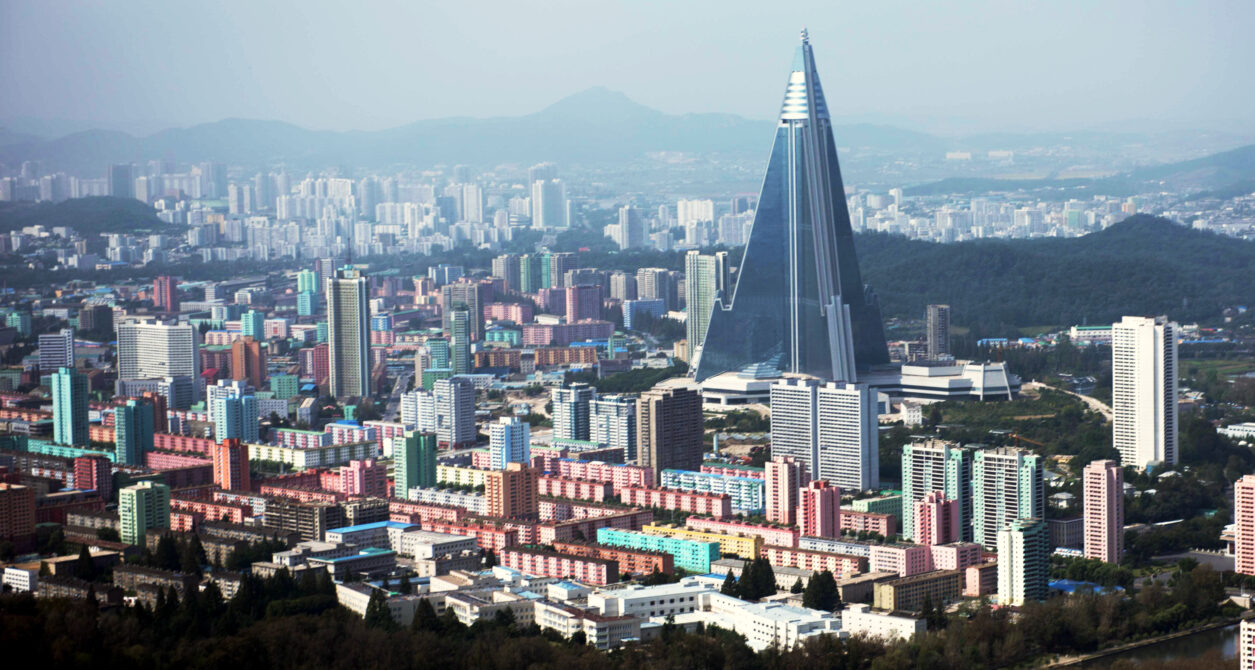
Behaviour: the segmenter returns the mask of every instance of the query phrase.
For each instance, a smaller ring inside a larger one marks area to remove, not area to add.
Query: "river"
[[[1174,659],[1184,657],[1191,658],[1220,647],[1225,659],[1233,658],[1237,656],[1238,625],[1234,624],[1226,627],[1208,630],[1195,634],[1129,650],[1121,653],[1100,658],[1083,663],[1079,667],[1088,670],[1098,670],[1108,668],[1118,660],[1132,661],[1136,665],[1149,661]]]

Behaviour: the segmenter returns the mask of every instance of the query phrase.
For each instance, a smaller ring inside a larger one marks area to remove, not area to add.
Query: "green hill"
[[[64,201],[60,203],[0,202],[0,232],[8,232],[28,226],[42,225],[49,229],[59,226],[70,226],[81,235],[88,236],[106,233],[137,233],[163,229],[169,231],[181,230],[182,226],[173,226],[158,219],[152,207],[133,198],[89,197]]]
[[[1139,214],[1107,229],[1078,238],[1026,240],[982,240],[943,245],[881,234],[859,235],[856,243],[864,278],[879,293],[885,317],[921,317],[928,303],[950,303],[956,324],[971,326],[988,335],[1020,327],[1111,322],[1126,314],[1167,314],[1180,321],[1216,318],[1226,306],[1255,304],[1255,243],[1190,229],[1159,218]]]

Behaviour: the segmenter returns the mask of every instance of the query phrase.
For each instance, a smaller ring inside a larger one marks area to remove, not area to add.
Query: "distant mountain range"
[[[0,163],[15,164],[25,160],[40,160],[45,168],[85,175],[100,174],[107,163],[140,162],[161,158],[187,163],[213,161],[258,168],[281,163],[297,168],[334,166],[382,168],[398,165],[427,165],[461,163],[484,165],[518,162],[604,163],[636,159],[653,152],[679,152],[761,159],[769,149],[774,121],[749,119],[731,114],[667,114],[635,102],[621,93],[598,87],[571,95],[535,113],[516,117],[432,119],[378,131],[317,131],[278,121],[231,119],[137,136],[114,130],[85,130],[54,138],[37,136],[30,130],[66,128],[66,122],[36,127],[24,121],[25,133],[0,129]],[[1074,143],[1097,147],[1125,145],[1147,140],[1145,136],[1128,133],[1072,133],[990,134],[949,139],[892,126],[863,123],[834,125],[837,145],[862,152],[935,156],[946,150],[1021,149]]]
[[[1109,177],[1095,178],[1035,179],[952,178],[906,188],[904,194],[912,196],[947,195],[966,195],[995,192],[1025,192],[1046,200],[1085,199],[1094,195],[1127,196],[1163,190],[1180,191],[1207,190],[1206,195],[1232,197],[1255,192],[1255,144],[1190,160],[1137,169]]]
[[[552,160],[577,163],[627,160],[660,151],[760,155],[768,151],[773,122],[747,119],[731,114],[667,114],[636,103],[621,93],[602,88],[593,88],[568,97],[536,113],[517,117],[435,119],[379,131],[312,131],[284,122],[238,119],[170,129],[140,138],[118,131],[88,130],[49,140],[0,131],[0,162],[41,161],[49,169],[96,172],[112,162],[140,162],[167,156],[182,162],[214,161],[259,166],[271,164],[374,166],[451,163],[490,164]],[[839,127],[837,131],[841,145],[890,149],[934,150],[943,143],[933,136],[892,127],[862,124]]]

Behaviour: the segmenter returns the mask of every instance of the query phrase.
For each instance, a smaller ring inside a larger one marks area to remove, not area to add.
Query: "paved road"
[[[383,416],[385,421],[399,421],[401,395],[406,391],[410,379],[413,375],[413,371],[407,371],[398,376],[391,393]]]
[[[1094,398],[1068,390],[1044,384],[1040,382],[1032,381],[1024,384],[1022,388],[1031,389],[1038,389],[1047,388],[1065,393],[1081,399],[1090,409],[1103,415],[1107,422],[1113,421],[1113,412],[1111,407]]]

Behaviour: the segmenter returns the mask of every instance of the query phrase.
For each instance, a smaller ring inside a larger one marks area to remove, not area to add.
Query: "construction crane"
[[[1015,445],[1017,448],[1021,446],[1020,444],[1021,440],[1043,448],[1046,446],[1041,442],[1025,437],[1015,433],[1011,433],[1006,436],[1015,440]]]

